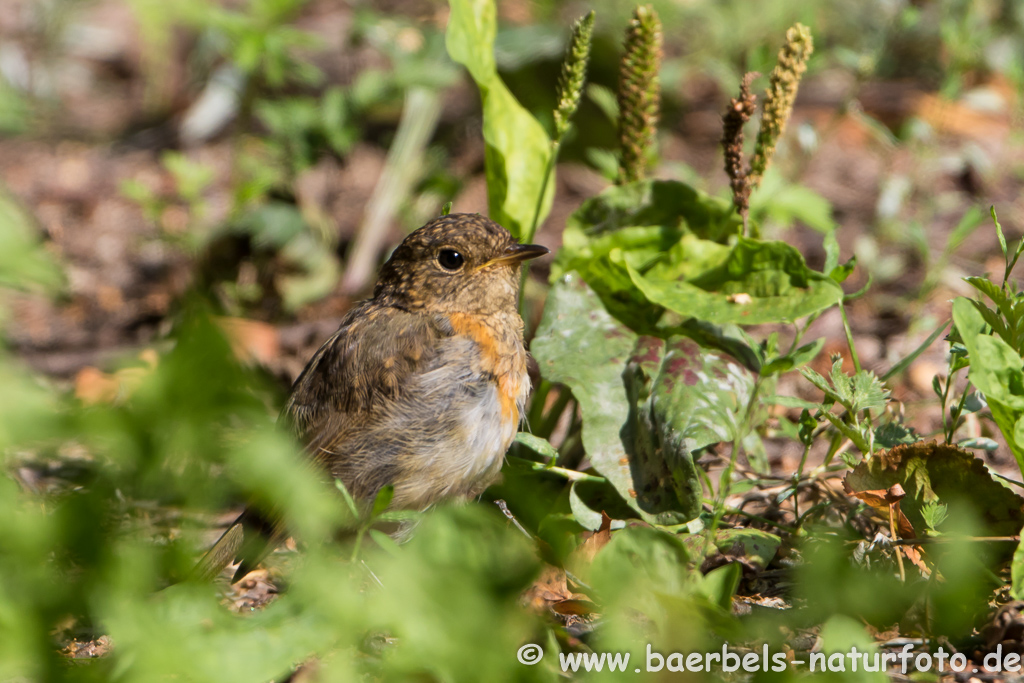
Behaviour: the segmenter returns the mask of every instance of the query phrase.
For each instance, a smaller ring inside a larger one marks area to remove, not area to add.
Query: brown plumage
[[[340,479],[357,500],[372,501],[382,486],[394,485],[393,508],[424,509],[443,499],[477,496],[494,480],[516,431],[529,389],[522,321],[518,313],[519,264],[548,252],[544,247],[518,244],[504,228],[477,214],[454,214],[436,219],[407,236],[383,267],[372,298],[353,307],[335,334],[321,346],[295,382],[282,415],[302,441],[312,461],[329,477]],[[233,559],[241,560],[236,579],[254,567],[286,534],[280,522],[247,509],[202,559],[195,574],[211,578]]]

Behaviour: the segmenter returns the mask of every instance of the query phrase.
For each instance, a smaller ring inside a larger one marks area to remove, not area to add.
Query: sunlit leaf
[[[530,241],[535,223],[539,225],[546,217],[554,199],[554,176],[546,174],[552,152],[551,141],[543,127],[514,97],[498,75],[494,54],[494,44],[497,28],[495,0],[450,0],[450,12],[446,41],[448,51],[453,60],[465,66],[469,71],[480,91],[483,108],[486,174],[490,218],[502,225],[521,241]]]

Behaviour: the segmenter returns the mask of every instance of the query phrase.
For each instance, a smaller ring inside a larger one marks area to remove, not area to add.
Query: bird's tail
[[[230,564],[238,560],[239,565],[234,574],[232,582],[238,581],[257,566],[261,561],[281,543],[286,535],[282,522],[269,522],[267,517],[248,507],[229,527],[210,549],[198,562],[191,574],[191,578],[197,581],[209,581],[217,577]]]
[[[191,573],[190,578],[198,582],[208,582],[219,576],[228,565],[235,561],[243,544],[245,536],[243,526],[240,518],[234,522],[228,528],[205,555],[198,561]]]

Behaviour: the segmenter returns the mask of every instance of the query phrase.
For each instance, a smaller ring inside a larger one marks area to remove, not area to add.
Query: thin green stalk
[[[860,362],[855,346],[852,334],[852,330],[850,326],[844,305],[840,303],[839,308],[841,315],[845,334],[851,354],[851,358],[854,365],[855,372],[860,372],[862,368]]]
[[[955,411],[951,416],[951,422],[949,426],[949,432],[946,441],[947,444],[951,444],[961,416],[967,395],[966,387],[965,390],[962,394],[958,403]],[[952,384],[952,378],[949,379],[947,384]]]
[[[715,534],[725,512],[725,500],[731,487],[731,481],[741,446],[742,440],[750,428],[751,418],[760,389],[763,380],[758,376],[753,387],[744,412],[744,417],[737,430],[729,460],[719,479],[719,488],[714,506],[714,513],[701,556],[706,557],[708,553]]]

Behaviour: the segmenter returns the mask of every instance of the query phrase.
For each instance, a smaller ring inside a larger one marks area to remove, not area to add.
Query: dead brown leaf
[[[93,405],[116,402],[129,396],[156,367],[159,359],[157,353],[151,349],[146,349],[139,354],[138,358],[145,363],[145,366],[130,367],[111,373],[106,373],[93,366],[83,368],[75,375],[75,396],[87,405]]]
[[[879,489],[859,491],[855,491],[848,480],[849,474],[843,481],[843,486],[846,493],[855,497],[883,513],[887,517],[891,513],[896,521],[896,530],[899,537],[906,540],[916,539],[917,535],[910,521],[900,509],[900,501],[907,496],[902,486],[898,483],[893,484],[889,489]],[[900,548],[913,564],[926,575],[930,575],[931,571],[925,563],[920,549],[913,546],[907,545]]]
[[[602,520],[598,531],[594,532],[586,532],[583,534],[584,540],[574,554],[575,561],[581,563],[590,564],[599,551],[610,541],[611,523],[611,519],[606,512],[602,511]]]
[[[266,365],[276,360],[280,355],[280,342],[277,328],[264,322],[234,317],[221,317],[216,320],[227,337],[233,351],[237,358],[243,362],[249,363],[254,362]]]

